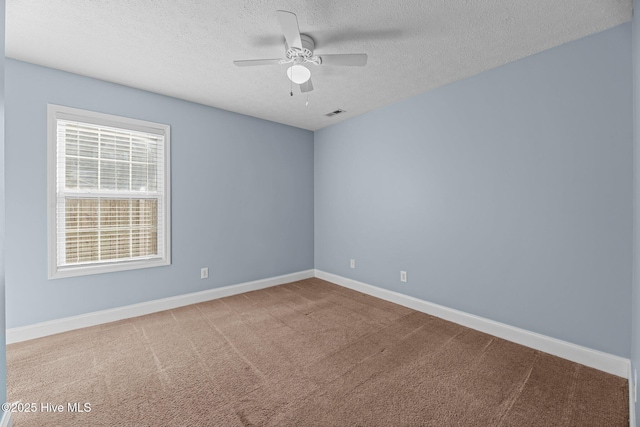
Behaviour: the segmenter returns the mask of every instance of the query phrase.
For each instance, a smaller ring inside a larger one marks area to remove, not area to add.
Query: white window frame
[[[48,278],[53,279],[137,269],[171,265],[171,248],[170,153],[170,126],[162,124],[85,110],[52,104],[47,105],[47,142],[48,146],[47,169],[48,237]],[[162,203],[163,221],[163,229],[157,231],[163,235],[163,241],[159,242],[163,249],[163,256],[147,259],[107,262],[80,265],[58,266],[57,220],[56,216],[57,202],[57,120],[67,120],[162,135],[164,139],[164,179]]]

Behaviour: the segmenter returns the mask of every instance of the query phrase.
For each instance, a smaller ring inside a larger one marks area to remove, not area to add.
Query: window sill
[[[155,267],[166,266],[171,264],[170,259],[150,259],[148,260],[141,260],[121,262],[110,264],[95,264],[78,266],[58,267],[54,267],[49,272],[49,279],[56,279],[105,273],[131,270]]]

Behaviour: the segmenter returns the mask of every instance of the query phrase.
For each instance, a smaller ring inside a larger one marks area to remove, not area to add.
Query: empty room
[[[0,341],[1,426],[636,426],[640,333],[640,37],[640,0],[338,1],[159,0],[153,1],[1,0],[0,130],[0,327],[7,331]]]

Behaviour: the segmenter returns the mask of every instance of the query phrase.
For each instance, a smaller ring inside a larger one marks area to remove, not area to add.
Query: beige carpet
[[[37,413],[13,413],[15,426],[346,426],[628,426],[627,382],[620,378],[316,279],[308,280],[12,345],[7,348],[8,401],[38,404]],[[67,402],[90,403],[91,412],[69,413]],[[63,404],[64,412],[41,412],[41,403]]]

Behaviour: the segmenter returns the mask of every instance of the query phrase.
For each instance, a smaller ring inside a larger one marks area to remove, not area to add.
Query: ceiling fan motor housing
[[[309,36],[304,34],[300,34],[301,41],[302,45],[302,49],[297,48],[293,47],[289,47],[285,39],[285,43],[286,57],[289,59],[293,59],[301,57],[307,60],[313,58],[313,53],[315,46],[313,39]]]

